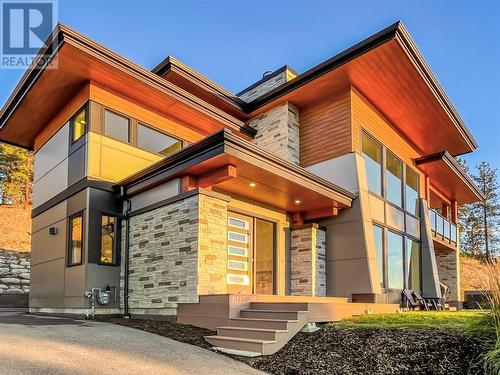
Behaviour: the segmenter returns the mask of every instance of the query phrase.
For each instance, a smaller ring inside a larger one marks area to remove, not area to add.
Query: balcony
[[[431,228],[434,242],[435,242],[435,248],[438,249],[456,250],[458,241],[458,232],[456,224],[453,223],[432,209],[429,209],[429,215]]]

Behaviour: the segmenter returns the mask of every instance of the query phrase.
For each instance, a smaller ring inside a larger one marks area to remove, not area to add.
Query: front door
[[[228,273],[227,277],[228,293],[233,294],[274,294],[274,262],[276,234],[275,229],[275,224],[272,222],[236,213],[229,213],[228,224]]]
[[[253,294],[253,218],[244,215],[233,213],[229,213],[228,224],[228,258],[227,285],[229,294]]]

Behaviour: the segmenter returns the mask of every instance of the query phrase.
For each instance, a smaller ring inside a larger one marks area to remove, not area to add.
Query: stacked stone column
[[[325,244],[326,234],[325,230],[316,224],[306,224],[292,229],[291,236],[290,259],[291,257],[291,294],[305,296],[326,296],[326,248]]]

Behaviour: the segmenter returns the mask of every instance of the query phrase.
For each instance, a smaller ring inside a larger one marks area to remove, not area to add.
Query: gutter
[[[123,211],[123,219],[125,222],[125,232],[124,255],[124,313],[124,318],[130,318],[129,305],[129,258],[130,236],[130,221],[131,201],[125,197],[125,190],[122,186],[120,189],[120,198],[125,198],[123,201],[125,204]]]

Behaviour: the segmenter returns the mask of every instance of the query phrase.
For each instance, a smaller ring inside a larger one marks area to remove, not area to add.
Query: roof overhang
[[[225,130],[216,133],[158,162],[118,183],[116,187],[123,187],[126,195],[130,197],[157,186],[174,178],[188,176],[199,181],[212,180],[210,187],[220,191],[227,192],[272,206],[289,212],[316,213],[324,209],[338,209],[350,207],[353,200],[356,196],[352,193],[318,177],[297,166],[260,149],[253,144]],[[228,178],[217,178],[229,166],[235,172]],[[252,182],[255,186],[251,187]]]
[[[46,43],[46,47],[38,55],[50,54],[57,65],[54,69],[47,66],[28,69],[0,112],[0,141],[17,145],[32,150],[35,136],[64,106],[69,98],[74,95],[89,81],[117,93],[126,95],[129,99],[168,117],[199,130],[202,134],[209,134],[223,127],[229,128],[238,133],[245,124],[238,119],[169,82],[148,70],[139,66],[101,46],[64,25],[58,25]]]
[[[473,203],[484,199],[484,195],[470,178],[467,173],[450,153],[446,151],[414,159],[416,166],[428,176],[429,176],[434,186],[442,193],[446,195],[448,199],[456,201],[459,204]]]
[[[246,110],[252,117],[267,110],[281,102],[290,101],[300,109],[348,87],[352,86],[366,97],[423,155],[430,154],[446,149],[454,156],[470,152],[478,147],[477,143],[428,66],[401,22],[398,22],[318,65],[248,104]]]

